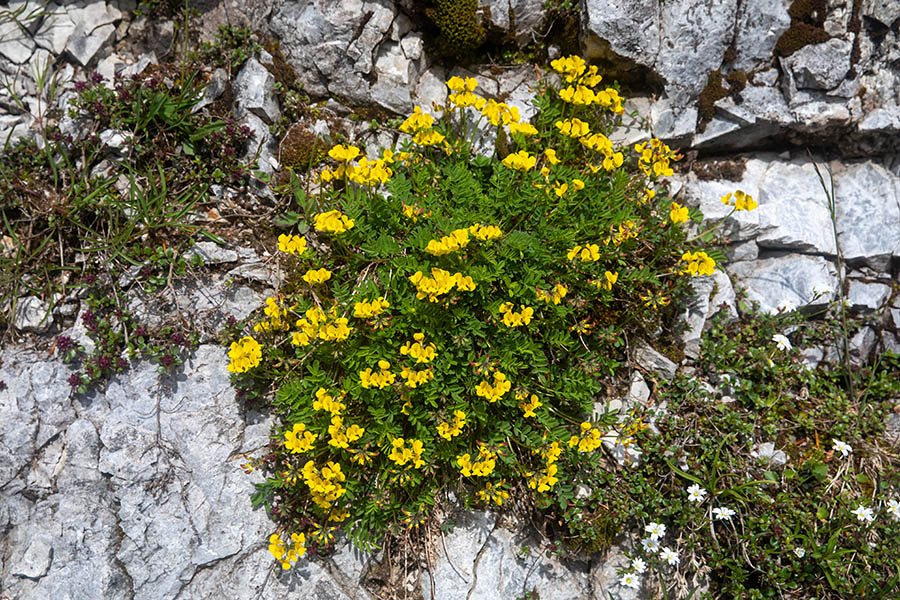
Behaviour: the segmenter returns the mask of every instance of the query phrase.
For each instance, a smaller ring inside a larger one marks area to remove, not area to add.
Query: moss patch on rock
[[[782,35],[776,43],[775,52],[777,56],[785,57],[789,56],[798,50],[808,45],[822,43],[832,38],[823,28],[827,13],[827,0],[794,0],[788,11],[791,18],[791,25]]]

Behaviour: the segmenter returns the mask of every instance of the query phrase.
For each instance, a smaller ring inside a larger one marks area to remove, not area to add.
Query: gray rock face
[[[794,163],[773,162],[769,165],[760,184],[758,213],[763,232],[756,239],[758,246],[768,248],[781,248],[827,255],[835,255],[836,251],[833,227],[826,194],[811,163],[798,164]]]
[[[522,547],[540,544],[497,525],[495,514],[479,511],[468,511],[455,517],[456,527],[443,536],[443,543],[437,545],[431,574],[424,572],[419,582],[425,600],[468,600],[498,598],[516,598],[526,591],[536,589],[541,599],[566,600],[591,597],[587,564],[564,565],[539,550],[533,550],[526,554],[522,552]]]
[[[691,286],[694,292],[692,301],[688,303],[679,318],[686,327],[682,336],[683,347],[686,356],[695,359],[699,357],[701,336],[705,325],[710,317],[721,310],[725,310],[729,320],[733,320],[738,317],[735,292],[728,274],[717,269],[711,277],[696,277],[691,279]]]
[[[876,311],[882,307],[891,295],[891,286],[883,283],[862,281],[855,279],[850,279],[849,287],[848,300],[851,310],[859,312],[872,312]]]
[[[41,333],[47,331],[52,324],[52,317],[50,314],[49,305],[45,303],[37,296],[26,296],[18,299],[16,303],[13,324],[14,327],[22,331],[27,331]]]
[[[353,103],[369,103],[373,101],[391,110],[405,112],[413,108],[407,94],[418,78],[417,59],[409,59],[402,45],[415,56],[416,46],[414,40],[401,44],[404,27],[394,25],[398,17],[398,10],[394,3],[386,0],[347,0],[340,2],[316,0],[306,3],[283,3],[274,10],[269,25],[271,33],[281,40],[281,46],[307,91],[315,95],[337,95]],[[389,41],[399,45],[383,47]],[[401,89],[397,86],[405,86],[407,97]]]
[[[838,288],[837,271],[833,264],[822,257],[779,253],[773,256],[753,261],[743,261],[730,266],[729,271],[736,279],[736,285],[746,288],[748,300],[758,302],[760,311],[771,314],[779,312],[779,307],[790,310],[805,306],[817,306],[824,303],[821,296],[817,297],[815,290],[833,290]]]
[[[490,12],[490,22],[495,26],[514,35],[519,44],[525,44],[538,34],[545,17],[543,0],[481,0],[480,4],[483,10],[488,8]]]
[[[641,345],[635,350],[634,357],[635,362],[640,366],[654,373],[667,380],[674,377],[677,369],[677,365],[669,359],[649,346],[645,345]]]
[[[850,56],[853,45],[851,42],[838,38],[833,38],[824,43],[805,46],[787,58],[782,62],[792,72],[797,89],[832,90],[843,80],[850,68]]]
[[[53,2],[47,6],[47,11],[52,14],[45,16],[33,39],[37,45],[50,51],[57,55],[61,54],[65,49],[69,39],[75,30],[75,24],[69,16],[69,12]]]
[[[789,0],[742,0],[739,8],[735,44],[737,56],[731,64],[731,68],[749,71],[770,63],[778,39],[790,27],[790,18],[787,10],[790,4]]]
[[[7,60],[14,64],[20,65],[25,63],[29,60],[35,49],[35,44],[24,28],[15,22],[0,23],[0,54]]]
[[[274,88],[275,80],[273,75],[258,61],[254,58],[249,58],[239,72],[234,80],[236,106],[242,111],[249,111],[268,123],[273,123],[280,118],[281,112],[274,94]]]
[[[900,6],[892,0],[863,0],[862,5],[862,14],[869,17],[877,20],[886,26],[890,26],[898,19],[900,19]]]
[[[660,48],[660,38],[659,34],[660,20],[658,3],[654,0],[628,0],[624,2],[617,2],[613,0],[589,0],[583,3],[584,25],[587,35],[585,41],[588,56],[601,56],[611,50],[617,54],[649,66],[656,57]]]
[[[897,178],[881,166],[871,162],[853,164],[835,175],[836,215],[840,243],[845,259],[852,263],[865,264],[879,271],[886,271],[891,259],[898,251],[898,234],[900,230],[900,192]]]
[[[720,198],[726,194],[741,190],[758,200],[760,196],[760,186],[770,165],[769,156],[764,156],[764,159],[753,158],[747,161],[745,170],[741,181],[715,180],[708,181],[699,179],[693,172],[686,178],[684,191],[686,203],[699,208],[710,223],[727,218],[718,231],[734,242],[738,242],[753,239],[771,225],[762,225],[760,217],[760,209],[752,211],[738,211],[731,214],[731,207],[723,204]]]

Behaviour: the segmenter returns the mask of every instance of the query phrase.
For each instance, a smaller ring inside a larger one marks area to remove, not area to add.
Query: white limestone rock
[[[777,252],[754,261],[743,261],[729,265],[725,268],[735,279],[735,287],[745,287],[747,299],[752,302],[759,302],[759,311],[770,314],[779,313],[779,306],[784,310],[805,307],[820,307],[828,302],[816,290],[828,289],[833,290],[838,288],[837,271],[833,263],[820,256],[815,256]]]
[[[898,242],[900,225],[900,181],[883,167],[870,161],[847,166],[842,170],[835,169],[836,217],[839,241],[844,257],[851,265],[864,264],[882,272],[887,272],[892,256],[900,256],[900,246]]]

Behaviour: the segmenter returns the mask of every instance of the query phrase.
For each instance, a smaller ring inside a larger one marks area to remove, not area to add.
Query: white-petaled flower
[[[850,513],[856,515],[858,521],[864,521],[870,524],[874,519],[874,511],[870,508],[860,505]]]
[[[642,559],[638,557],[631,560],[631,567],[635,574],[641,574],[645,572],[646,568],[646,562]]]
[[[896,499],[890,499],[887,503],[886,511],[890,514],[893,520],[900,520],[900,502]]]
[[[777,305],[776,310],[780,313],[785,313],[794,311],[797,307],[793,301],[789,299],[786,299]]]
[[[651,537],[647,537],[649,538],[642,539],[641,543],[645,551],[649,553],[655,553],[659,551],[660,547],[659,541]]]
[[[660,558],[668,563],[668,564],[673,566],[678,564],[680,561],[678,554],[668,547],[663,547],[660,552]]]
[[[649,524],[645,526],[645,531],[649,534],[652,539],[657,540],[665,535],[666,525],[654,522],[650,522]]]
[[[802,547],[795,547],[793,548],[793,552],[798,558],[802,558],[804,557],[806,552],[804,548]]]
[[[812,292],[815,298],[826,296],[830,296],[832,294],[832,290],[829,286],[822,284],[818,284],[812,288]]]
[[[693,484],[687,488],[688,498],[689,501],[698,503],[702,503],[704,499],[708,492],[698,484]]]
[[[778,350],[786,352],[792,350],[792,346],[789,340],[785,335],[781,334],[776,334],[772,336],[772,341],[775,342]]]
[[[730,520],[736,513],[735,511],[727,507],[717,507],[713,508],[712,512],[716,520]]]
[[[640,583],[634,573],[627,573],[621,576],[619,581],[620,585],[628,587],[633,589],[637,589],[640,587]]]
[[[835,452],[840,452],[844,458],[853,451],[852,447],[848,444],[838,439],[833,439],[833,445],[832,447]]]

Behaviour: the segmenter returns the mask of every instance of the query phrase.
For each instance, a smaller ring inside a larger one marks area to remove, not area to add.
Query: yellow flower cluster
[[[341,389],[340,396],[336,399],[331,396],[326,388],[319,388],[316,393],[316,400],[313,401],[313,409],[317,411],[326,410],[334,416],[338,415],[346,408],[345,404],[340,401],[346,397],[346,392]]]
[[[589,136],[580,137],[579,142],[585,147],[593,151],[599,151],[605,156],[601,166],[607,171],[611,171],[621,166],[624,161],[624,156],[622,152],[615,152],[611,141],[604,134],[596,133]],[[595,174],[600,168],[589,165]]]
[[[460,273],[451,274],[447,271],[437,268],[432,268],[432,277],[425,277],[421,271],[417,271],[416,273],[409,277],[410,282],[417,288],[417,298],[421,300],[427,298],[432,302],[439,302],[439,297],[452,290],[454,286],[460,291],[471,291],[475,289],[476,285],[470,276],[464,276]]]
[[[297,534],[295,533],[291,534],[291,547],[287,548],[280,537],[277,533],[270,536],[268,550],[278,562],[280,562],[283,569],[287,570],[301,557],[306,553],[305,541],[305,536],[303,533]]]
[[[539,288],[536,289],[536,293],[537,299],[542,300],[548,303],[552,303],[556,305],[560,304],[561,300],[566,296],[568,289],[564,284],[556,284],[551,291],[552,295],[548,294]]]
[[[543,405],[535,394],[531,394],[529,399],[527,392],[517,392],[515,396],[518,401],[519,399],[519,408],[523,410],[525,418],[536,417],[535,410]]]
[[[333,170],[325,169],[319,175],[320,180],[326,183],[336,179],[346,178],[355,183],[365,186],[375,186],[386,183],[393,173],[388,164],[393,163],[393,152],[386,148],[381,159],[372,160],[366,157],[361,157],[356,164],[350,164],[349,160],[341,164]],[[347,148],[336,146],[328,153],[330,154],[340,147],[341,151],[334,153],[339,156],[357,156],[360,152],[358,148],[351,146]]]
[[[722,196],[722,200],[723,204],[734,206],[736,211],[752,211],[758,206],[757,202],[748,194],[740,190]]]
[[[352,161],[361,154],[359,147],[351,146],[336,145],[329,150],[328,155],[333,159],[339,162],[348,163]]]
[[[365,429],[353,424],[346,428],[344,426],[342,417],[337,415],[332,416],[328,432],[331,437],[328,443],[332,447],[347,449],[349,444],[359,439],[365,431]]]
[[[604,280],[589,280],[589,284],[593,285],[599,289],[603,289],[610,291],[615,283],[617,282],[618,276],[618,272],[611,272],[607,270],[604,274]]]
[[[504,158],[502,162],[503,165],[514,170],[525,171],[532,169],[536,163],[536,157],[529,155],[524,149],[515,153],[511,153]]]
[[[334,502],[347,491],[341,484],[347,477],[342,473],[340,464],[329,460],[321,470],[317,469],[314,461],[310,460],[304,466],[302,472],[303,478],[311,493],[312,500],[323,510],[329,510]]]
[[[599,245],[595,244],[586,244],[583,246],[577,245],[570,249],[567,254],[567,260],[574,260],[577,256],[582,263],[594,262],[600,259],[599,250]]]
[[[466,227],[452,231],[449,235],[443,237],[439,240],[430,240],[427,245],[425,251],[435,256],[442,256],[463,248],[467,246],[469,242],[469,231]]]
[[[307,242],[305,237],[293,235],[281,234],[278,238],[278,249],[285,253],[302,255],[307,249]]]
[[[489,99],[481,110],[482,115],[494,126],[507,125],[520,122],[520,116],[517,106],[510,106],[504,103],[499,103],[492,99]]]
[[[427,211],[427,212],[416,204],[412,205],[408,205],[402,202],[401,201],[403,215],[414,222],[417,222],[420,217],[426,218],[432,215],[431,211]]]
[[[379,360],[378,365],[379,371],[373,373],[372,367],[359,372],[361,384],[364,388],[376,387],[382,389],[394,383],[396,376],[390,369],[390,362],[383,360]]]
[[[556,475],[559,467],[555,464],[562,453],[563,449],[555,440],[549,447],[540,452],[542,460],[545,460],[545,467],[543,472],[538,476],[532,473],[525,473],[528,478],[528,484],[531,489],[535,489],[539,492],[545,492],[550,490],[558,481]],[[535,449],[534,453],[539,452]]]
[[[469,232],[478,239],[484,241],[489,241],[501,237],[502,233],[499,227],[494,225],[484,226],[479,223],[476,223],[469,227]]]
[[[307,346],[316,338],[328,341],[342,341],[348,338],[353,329],[348,326],[349,320],[343,317],[337,317],[336,306],[333,306],[327,314],[320,308],[313,306],[306,311],[305,317],[296,321],[295,325],[298,330],[293,333],[291,343],[297,346]]]
[[[655,309],[661,306],[667,306],[670,302],[670,298],[660,292],[654,293],[648,290],[646,294],[639,295],[639,297],[644,303],[644,305]]]
[[[476,394],[481,397],[488,399],[491,403],[495,402],[511,389],[511,384],[502,372],[497,371],[493,373],[493,384],[488,381],[481,381],[476,388]]]
[[[599,429],[593,428],[589,422],[583,422],[580,426],[580,434],[571,436],[568,442],[569,447],[576,448],[580,452],[589,452],[598,448],[602,443],[602,436]]]
[[[323,283],[331,278],[332,272],[323,267],[317,270],[315,269],[309,269],[302,277],[302,279],[311,285],[315,285]]]
[[[379,315],[391,305],[382,297],[377,298],[372,300],[364,299],[360,302],[355,302],[353,316],[356,318],[368,319]]]
[[[422,457],[424,446],[423,441],[416,439],[405,440],[404,438],[395,438],[392,442],[392,448],[387,457],[399,466],[404,466],[411,462],[413,467],[418,469],[426,464]],[[407,447],[406,443],[407,441],[411,442]]]
[[[292,454],[303,453],[312,449],[314,443],[319,435],[307,430],[305,424],[301,423],[297,423],[293,425],[292,430],[286,431],[284,435],[285,439],[284,445]]]
[[[675,202],[671,202],[670,209],[670,220],[675,224],[686,222],[689,218],[689,213],[688,208]]]
[[[347,231],[353,228],[355,224],[354,220],[350,219],[338,210],[332,210],[327,212],[317,214],[314,218],[314,225],[316,230],[339,234]]]
[[[416,359],[416,363],[430,363],[436,356],[436,348],[433,343],[423,344],[424,338],[424,333],[418,332],[413,334],[414,342],[407,341],[404,345],[400,347],[400,353],[405,356],[410,356]]]
[[[406,133],[416,133],[431,128],[434,123],[434,119],[429,113],[423,113],[420,106],[416,106],[413,112],[400,126],[400,131]]]
[[[460,434],[466,423],[466,414],[460,410],[454,410],[454,420],[453,424],[446,422],[440,423],[437,427],[437,431],[440,436],[449,441],[454,437]]]
[[[447,87],[453,92],[448,97],[449,102],[457,107],[462,108],[472,106],[481,111],[487,103],[487,100],[473,93],[478,84],[476,79],[467,77],[464,79],[456,76],[450,78],[446,83]]]
[[[260,344],[253,337],[245,336],[238,341],[232,343],[229,353],[229,357],[230,361],[227,367],[228,371],[234,373],[242,373],[259,365],[262,357]]]
[[[415,388],[433,379],[434,375],[433,370],[430,368],[419,371],[413,370],[403,365],[400,375],[404,380],[406,386],[410,388]]]
[[[715,268],[716,262],[704,252],[685,252],[681,257],[685,264],[682,269],[682,273],[694,276],[712,275]]]
[[[509,493],[499,487],[504,484],[506,480],[502,480],[495,486],[490,482],[485,482],[485,488],[476,492],[476,496],[481,500],[489,504],[492,502],[496,503],[498,506],[502,506],[504,500],[508,499]]]
[[[575,138],[580,138],[589,134],[590,130],[589,124],[577,118],[570,119],[556,121],[555,126],[563,136]]]
[[[562,57],[551,61],[551,68],[564,76],[567,83],[572,83],[578,80],[587,70],[587,66],[585,62],[580,56],[575,55],[571,55],[567,57]]]
[[[556,182],[554,186],[554,192],[557,197],[561,197],[566,194],[569,188],[569,184],[564,182]],[[584,189],[585,185],[581,179],[572,179],[572,189],[576,192]],[[546,166],[542,170],[542,174],[546,175],[550,171]]]
[[[514,306],[512,302],[505,302],[499,306],[499,312],[503,315],[502,322],[508,327],[516,327],[530,324],[534,312],[533,308],[520,305],[520,311],[516,312],[512,310]]]
[[[266,306],[263,313],[269,318],[254,325],[254,331],[258,333],[263,332],[283,330],[286,331],[290,329],[289,324],[282,319],[287,316],[287,309],[279,305],[279,298],[269,297],[266,301]]]
[[[648,176],[670,176],[674,173],[670,165],[670,161],[679,159],[678,155],[659,139],[653,138],[647,142],[635,144],[634,149],[640,155],[639,160],[639,168]]]
[[[611,237],[611,241],[618,246],[622,244],[629,239],[637,237],[639,230],[638,224],[631,220],[626,220],[618,226],[617,232]],[[609,240],[605,241],[608,245]]]
[[[493,472],[496,464],[496,453],[486,449],[483,445],[479,449],[478,461],[473,462],[469,452],[457,457],[457,463],[463,476],[470,477],[474,476],[487,477]]]

